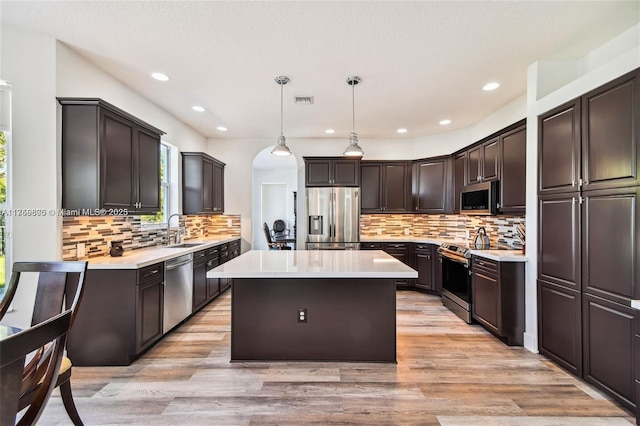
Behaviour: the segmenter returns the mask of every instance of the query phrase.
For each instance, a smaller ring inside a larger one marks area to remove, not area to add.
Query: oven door
[[[442,294],[443,304],[459,316],[469,324],[471,321],[471,277],[469,274],[469,267],[459,261],[443,256],[442,259]]]

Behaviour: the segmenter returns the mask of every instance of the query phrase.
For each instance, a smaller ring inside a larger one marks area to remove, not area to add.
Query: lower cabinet
[[[202,307],[208,302],[208,293],[206,273],[207,273],[207,250],[202,250],[194,253],[193,264],[193,293],[192,304],[194,313]]]
[[[538,330],[538,340],[539,352],[548,357],[564,368],[578,377],[582,377],[582,325],[581,292],[541,280],[537,281]]]
[[[472,256],[472,317],[508,345],[522,345],[525,322],[524,275],[524,262],[500,262],[476,256]]]
[[[418,277],[415,282],[415,287],[425,290],[431,291],[435,291],[434,278],[433,257],[432,244],[426,244],[416,243],[414,246],[415,268],[418,272]]]
[[[433,275],[434,287],[436,294],[440,295],[442,292],[442,280],[443,276],[442,269],[442,262],[443,262],[441,254],[437,252],[437,246],[433,244],[433,250],[435,254],[433,258]]]
[[[220,250],[218,246],[208,249],[207,255],[206,272],[208,272],[216,267],[220,265],[220,258],[219,256]],[[220,294],[220,283],[218,278],[206,278],[207,288],[207,300],[211,301]]]
[[[634,353],[635,379],[635,387],[636,409],[636,424],[640,426],[640,312],[636,311],[634,324],[635,322]]]
[[[583,293],[583,343],[584,369],[583,378],[591,383],[613,395],[617,400],[629,409],[635,409],[635,383],[633,363],[633,342],[635,338],[634,323],[635,312],[631,307],[612,302],[590,294]]]
[[[67,343],[67,354],[75,366],[87,366],[129,365],[137,356],[162,337],[164,290],[164,263],[158,263],[139,269],[89,269],[85,278],[85,287],[82,301],[78,308],[73,328],[69,332]]]
[[[383,250],[387,253],[392,256],[411,267],[413,267],[411,260],[410,251],[410,247],[411,243],[401,242],[396,243],[383,243]],[[409,287],[413,285],[413,279],[405,278],[395,279],[396,288],[404,289]]]

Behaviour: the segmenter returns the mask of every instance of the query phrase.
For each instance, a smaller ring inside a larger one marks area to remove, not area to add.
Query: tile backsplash
[[[63,260],[77,260],[77,244],[85,243],[85,255],[82,259],[107,255],[112,240],[123,240],[123,247],[126,251],[166,244],[166,226],[143,225],[139,216],[112,216],[90,217],[64,217],[63,222]],[[225,236],[240,236],[241,228],[240,215],[180,215],[179,220],[180,227],[185,227],[186,232],[183,236],[185,240],[216,237],[216,235]],[[176,229],[177,219],[173,219],[171,233],[172,239]]]
[[[479,227],[484,227],[490,239],[491,247],[500,248],[508,248],[513,247],[514,242],[519,242],[515,227],[519,224],[524,225],[525,216],[511,216],[505,215],[495,216],[443,215],[385,214],[362,214],[360,220],[360,232],[361,238],[372,237],[384,237],[421,236],[427,237],[465,240],[472,242]]]

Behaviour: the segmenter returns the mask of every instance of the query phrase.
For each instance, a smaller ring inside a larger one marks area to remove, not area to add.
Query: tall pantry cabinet
[[[634,321],[639,313],[631,308],[631,300],[640,298],[640,231],[640,178],[637,171],[640,160],[640,70],[636,70],[586,94],[539,117],[538,210],[538,323],[540,351],[571,372],[607,392],[624,405],[633,409],[637,401],[635,377],[640,375],[633,361]]]

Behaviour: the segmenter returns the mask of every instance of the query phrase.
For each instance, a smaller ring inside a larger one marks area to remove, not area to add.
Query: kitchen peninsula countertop
[[[228,236],[214,239],[185,240],[180,244],[196,244],[198,245],[187,247],[157,246],[134,250],[125,250],[122,256],[118,257],[111,257],[107,255],[88,259],[88,269],[137,269],[180,256],[186,254],[195,252],[232,241],[241,238]]]
[[[393,257],[382,251],[376,250],[367,251],[349,250],[304,250],[290,251],[266,250],[262,251],[252,250],[206,273],[208,278],[417,278],[417,272]]]
[[[466,240],[452,239],[442,239],[430,237],[416,236],[406,236],[390,237],[386,236],[376,237],[369,237],[361,238],[361,243],[368,242],[392,243],[397,242],[407,242],[439,245],[443,243],[450,243],[461,247],[470,248],[471,243]],[[518,249],[491,249],[485,250],[471,249],[471,254],[477,256],[501,262],[528,262],[527,256]]]

